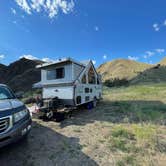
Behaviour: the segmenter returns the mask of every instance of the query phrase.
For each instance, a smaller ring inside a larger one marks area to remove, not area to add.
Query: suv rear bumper
[[[29,115],[29,117],[24,120],[24,121],[14,125],[7,133],[1,134],[0,135],[0,148],[7,145],[17,141],[23,137],[28,134],[31,128],[31,125],[32,121],[30,117]]]

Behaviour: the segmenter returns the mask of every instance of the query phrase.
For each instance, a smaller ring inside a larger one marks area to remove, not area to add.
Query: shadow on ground
[[[98,104],[97,108],[89,110],[87,110],[83,108],[81,108],[72,112],[71,117],[70,119],[61,122],[60,125],[62,128],[67,126],[70,125],[85,125],[90,123],[94,123],[96,121],[104,122],[117,123],[149,123],[162,125],[166,125],[166,105],[163,103],[159,101],[143,101],[139,100],[133,101],[135,100],[131,101],[103,101]]]
[[[27,140],[23,140],[15,144],[6,147],[0,150],[0,166],[24,166],[22,165],[29,166],[52,166],[56,165],[61,166],[67,166],[71,165],[75,166],[80,165],[97,166],[97,163],[90,158],[81,151],[82,149],[81,145],[79,143],[79,139],[75,138],[67,137],[58,133],[51,129],[47,127],[41,125],[35,122],[33,122],[33,127]]]

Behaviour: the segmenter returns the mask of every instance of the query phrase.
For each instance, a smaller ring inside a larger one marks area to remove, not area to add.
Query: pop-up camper
[[[96,107],[96,102],[101,99],[102,95],[102,89],[101,76],[97,73],[95,68],[91,60],[82,62],[78,62],[70,58],[66,58],[64,59],[60,59],[57,61],[50,63],[45,63],[41,65],[36,66],[41,69],[41,82],[35,84],[36,87],[40,85],[42,88],[42,97],[45,104],[43,105],[47,105],[47,109],[49,107],[53,109],[56,109],[53,107],[58,107],[57,103],[61,103],[64,107],[76,107],[80,105],[88,103],[92,103],[94,107],[95,105]],[[51,102],[51,107],[50,105]]]

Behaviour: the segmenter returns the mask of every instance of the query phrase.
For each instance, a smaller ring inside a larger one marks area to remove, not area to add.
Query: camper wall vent
[[[88,97],[87,95],[85,98],[85,101],[89,101],[90,99],[89,95]]]
[[[89,91],[89,88],[85,88],[85,93],[89,93],[90,89]]]

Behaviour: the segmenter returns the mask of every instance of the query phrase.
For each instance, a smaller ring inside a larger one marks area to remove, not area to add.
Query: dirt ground
[[[45,122],[39,119],[33,118],[33,124],[32,129],[29,135],[27,140],[24,140],[12,145],[6,147],[0,150],[0,166],[23,166],[21,165],[28,166],[55,166],[53,165],[62,166],[67,166],[71,165],[76,166],[80,165],[89,166],[94,166],[99,164],[94,160],[95,156],[101,155],[97,150],[94,154],[95,149],[91,149],[88,153],[92,153],[93,150],[93,155],[94,156],[90,157],[82,151],[84,147],[86,149],[87,144],[83,144],[88,142],[88,144],[94,143],[93,134],[97,135],[100,133],[93,133],[91,136],[90,125],[87,130],[83,130],[85,129],[80,127],[86,125],[86,118],[90,122],[89,116],[94,113],[94,110],[80,110],[71,117],[71,118],[59,123],[53,121],[49,122]],[[87,141],[81,143],[80,139]],[[76,124],[73,126],[74,122]]]

